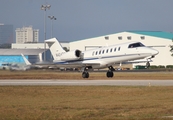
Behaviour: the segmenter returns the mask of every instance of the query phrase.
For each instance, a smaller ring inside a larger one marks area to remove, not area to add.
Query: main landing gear
[[[113,71],[116,70],[111,66],[108,67],[109,69],[106,74],[106,75],[108,78],[112,78],[114,75]]]
[[[85,67],[83,72],[82,73],[82,77],[85,78],[89,78],[89,74],[87,70],[88,70],[88,67]]]
[[[109,69],[106,74],[106,75],[108,78],[112,78],[114,75],[113,71],[115,71],[115,69],[111,66],[108,67]],[[83,72],[82,73],[82,77],[85,78],[89,78],[89,72],[87,71],[88,69],[89,68],[85,67]]]
[[[88,71],[85,71],[82,73],[82,77],[85,78],[89,78],[89,74]]]

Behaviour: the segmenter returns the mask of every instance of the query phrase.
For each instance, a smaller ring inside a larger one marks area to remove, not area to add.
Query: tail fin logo
[[[60,53],[56,53],[56,57],[60,57],[66,52],[62,52]]]

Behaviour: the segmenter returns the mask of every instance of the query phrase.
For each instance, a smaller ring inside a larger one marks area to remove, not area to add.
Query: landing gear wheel
[[[115,76],[113,75],[115,74],[111,71],[108,71],[106,75],[108,78],[111,77]]]
[[[110,71],[115,71],[115,69],[111,66],[108,67]]]
[[[149,68],[150,67],[150,63],[148,61],[146,64],[146,68]]]
[[[82,73],[82,77],[85,78],[89,78],[89,73],[86,71],[85,71]]]

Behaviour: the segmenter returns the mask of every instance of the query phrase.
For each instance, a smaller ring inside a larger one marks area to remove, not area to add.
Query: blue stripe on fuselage
[[[88,58],[77,60],[73,60],[65,61],[55,62],[55,64],[65,64],[71,62],[69,63],[81,62],[79,61],[93,60],[101,59],[112,58],[117,57],[128,56],[139,55],[137,54],[132,54],[128,55],[123,55],[111,56],[107,56],[103,57],[105,56],[101,57],[103,56],[98,56],[94,58]],[[100,57],[100,58],[99,59],[99,57]]]

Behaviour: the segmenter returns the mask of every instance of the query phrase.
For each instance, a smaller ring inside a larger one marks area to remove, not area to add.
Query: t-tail
[[[31,64],[26,58],[23,54],[21,54],[23,58],[26,65],[31,65]]]
[[[52,39],[45,40],[46,44],[47,43],[52,55],[54,59],[54,61],[72,61],[82,59],[82,54],[80,53],[83,53],[79,50],[78,49],[67,52],[66,52],[56,38],[52,38]]]
[[[66,52],[56,38],[52,38],[52,39],[45,40],[45,41],[47,44],[54,59],[55,60],[60,60],[60,56],[64,53]]]

